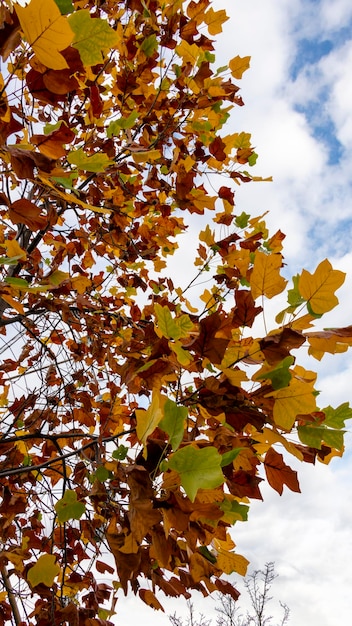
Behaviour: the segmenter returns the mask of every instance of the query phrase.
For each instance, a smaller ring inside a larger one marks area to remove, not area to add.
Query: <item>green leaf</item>
[[[16,265],[19,259],[23,258],[23,257],[22,253],[21,255],[17,255],[13,257],[0,257],[0,264],[5,265]]]
[[[323,409],[323,411],[325,414],[325,418],[323,424],[332,428],[340,429],[345,427],[345,421],[348,419],[352,419],[352,409],[347,401],[339,406],[335,409],[329,405],[329,406]]]
[[[235,500],[231,501],[226,499],[221,503],[219,504],[219,508],[225,513],[226,517],[226,521],[232,524],[236,521],[247,521],[248,519],[249,506],[240,503]]]
[[[66,490],[63,498],[55,504],[55,508],[57,515],[58,520],[60,523],[64,523],[71,519],[80,519],[85,511],[85,505],[77,500],[77,493],[73,490]]]
[[[323,442],[327,445],[338,450],[342,450],[344,445],[343,437],[345,431],[330,429],[322,425],[318,426],[310,425],[312,426],[299,426],[297,430],[300,439],[303,444],[320,450]]]
[[[248,163],[250,166],[254,166],[256,163],[258,156],[258,154],[256,153],[252,153],[248,158]]]
[[[111,477],[111,472],[108,470],[103,466],[99,466],[95,472],[95,474],[94,475],[97,480],[103,483]]]
[[[107,21],[99,18],[91,18],[89,10],[83,9],[73,13],[69,16],[68,21],[70,26],[74,33],[74,38],[71,45],[77,49],[80,55],[83,64],[90,66],[98,64],[103,61],[103,53],[108,50],[114,47],[118,44],[118,38],[117,34],[109,25]]]
[[[160,304],[156,303],[154,307],[158,327],[163,336],[167,338],[176,340],[187,336],[193,327],[193,323],[187,314],[182,315],[180,318],[173,318],[170,309],[166,306],[161,306]]]
[[[187,407],[179,406],[176,403],[169,399],[167,399],[163,408],[164,416],[158,426],[169,435],[170,444],[175,452],[177,450],[183,438],[186,418],[187,418],[188,412]]]
[[[128,451],[128,447],[125,446],[121,444],[112,454],[112,456],[115,460],[119,460],[120,461],[125,459],[127,455]]]
[[[271,380],[272,386],[274,390],[282,389],[288,386],[292,377],[289,367],[294,363],[294,356],[288,356],[275,367],[271,370],[263,373],[256,376],[256,380],[268,379]]]
[[[51,181],[52,180],[67,189],[75,191],[75,187],[74,183],[77,179],[77,171],[73,172],[68,176],[62,177],[52,177]]]
[[[117,120],[112,121],[109,125],[107,129],[107,137],[110,138],[118,135],[121,129],[128,129],[132,128],[135,124],[139,114],[137,110],[131,112],[131,114],[126,118],[120,118]]]
[[[242,448],[234,448],[234,449],[227,452],[222,455],[221,467],[224,467],[230,464],[238,455],[241,452]]]
[[[216,558],[209,550],[206,546],[199,546],[197,550],[203,557],[213,564],[215,564],[217,560]]]
[[[29,285],[27,281],[25,279],[13,277],[6,277],[4,280],[5,283],[11,285],[15,287],[24,288],[24,289],[28,287]]]
[[[55,578],[60,572],[60,568],[56,561],[55,555],[49,554],[41,555],[35,565],[29,569],[27,575],[27,579],[30,585],[34,587],[39,584],[43,584],[47,586],[47,587],[51,587],[53,583]]]
[[[113,163],[104,152],[100,152],[89,156],[86,154],[82,148],[69,152],[67,156],[67,159],[70,164],[78,167],[79,169],[87,171],[96,173],[103,172]]]
[[[180,474],[181,484],[191,501],[193,502],[199,489],[213,489],[224,483],[224,477],[221,468],[221,462],[222,458],[214,447],[208,447],[199,449],[191,445],[187,445],[176,452],[172,455],[169,461],[168,466],[176,471]]]
[[[158,46],[158,42],[155,34],[152,34],[144,39],[140,48],[148,58],[151,57],[154,53]]]
[[[296,307],[299,306],[305,302],[304,298],[300,294],[298,286],[300,275],[296,275],[292,277],[293,284],[293,288],[289,289],[287,293],[288,295],[287,301],[292,307]]]
[[[242,212],[241,215],[237,216],[235,220],[236,225],[240,228],[244,228],[247,227],[249,218],[250,218],[250,215],[245,213],[246,212]]]
[[[55,2],[59,9],[62,15],[66,15],[73,12],[74,11],[74,7],[71,0],[55,0]]]

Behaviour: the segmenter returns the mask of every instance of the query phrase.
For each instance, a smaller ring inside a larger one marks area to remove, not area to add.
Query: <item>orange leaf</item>
[[[299,483],[297,477],[297,473],[284,463],[282,455],[278,453],[272,448],[270,448],[265,457],[264,465],[268,481],[272,488],[276,490],[281,496],[283,491],[283,486],[285,485],[292,491],[300,493]]]
[[[241,79],[244,72],[248,69],[250,65],[250,61],[251,57],[249,56],[244,57],[236,56],[229,63],[229,67],[231,71],[233,77],[237,79]]]
[[[35,204],[24,198],[14,201],[9,209],[9,217],[14,224],[18,224],[22,223],[29,227],[33,231],[42,230],[47,226],[48,222],[47,217],[41,215],[41,208],[36,206]]]
[[[164,613],[164,610],[162,606],[155,596],[153,592],[149,590],[141,589],[139,591],[139,595],[140,597],[147,605],[156,610],[162,610]]]
[[[258,298],[259,296],[264,295],[268,298],[270,298],[282,292],[287,282],[279,273],[282,265],[282,256],[278,253],[269,255],[258,250],[255,254],[254,265],[250,280],[252,294],[254,299]]]

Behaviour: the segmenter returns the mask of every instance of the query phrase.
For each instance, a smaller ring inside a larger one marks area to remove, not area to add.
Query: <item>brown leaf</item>
[[[299,332],[285,327],[281,332],[272,334],[262,339],[259,343],[261,349],[264,354],[267,361],[270,365],[273,365],[281,362],[285,357],[289,355],[291,350],[298,348],[305,342],[305,337]]]
[[[18,224],[22,223],[29,227],[33,231],[42,230],[47,226],[48,222],[47,217],[41,215],[41,208],[36,206],[35,204],[24,198],[16,200],[11,206],[8,212],[9,213],[9,217],[14,224]]]
[[[226,146],[226,145],[222,140],[220,137],[216,137],[210,144],[209,146],[209,150],[212,155],[213,156],[219,161],[223,161],[225,160],[227,155],[226,154],[224,150]]]
[[[286,485],[291,490],[295,492],[300,492],[299,483],[297,477],[297,473],[284,463],[282,455],[278,453],[271,447],[266,454],[264,463],[267,479],[272,488],[276,490],[281,496],[283,491],[283,486]]]
[[[164,609],[152,591],[144,589],[140,589],[139,591],[139,595],[142,600],[149,606],[155,610],[162,610],[164,613]]]
[[[233,322],[236,327],[252,327],[254,321],[256,316],[262,312],[262,306],[255,307],[255,303],[252,295],[249,290],[237,290],[235,293],[236,307],[234,311]]]
[[[223,187],[220,187],[218,192],[219,198],[227,200],[231,206],[234,206],[234,193],[230,188],[226,186],[221,186]]]

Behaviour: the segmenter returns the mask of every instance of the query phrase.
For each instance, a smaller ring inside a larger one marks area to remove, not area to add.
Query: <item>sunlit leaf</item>
[[[88,65],[94,65],[102,62],[104,53],[118,44],[118,35],[110,26],[107,21],[99,18],[93,19],[88,9],[82,9],[71,14],[68,19],[69,24],[74,34],[72,44],[79,52],[83,64]]]
[[[244,57],[236,56],[229,63],[229,67],[231,71],[233,77],[237,79],[241,79],[244,72],[248,69],[250,65],[250,61],[251,57],[249,56]]]
[[[201,449],[188,445],[174,453],[171,457],[168,464],[170,468],[176,470],[180,475],[181,479],[181,483],[191,501],[193,502],[199,489],[212,489],[221,485],[224,481],[224,477],[221,470],[221,462],[222,458],[214,447],[201,448]]]
[[[71,152],[67,155],[67,159],[70,164],[75,165],[80,169],[90,172],[102,172],[106,170],[112,163],[111,161],[105,153],[97,153],[93,155],[87,155],[82,148]]]
[[[145,445],[148,437],[155,429],[161,420],[162,418],[162,405],[164,401],[159,391],[154,390],[152,396],[152,400],[147,410],[139,409],[135,411],[137,423],[137,427],[136,429],[139,440]]]
[[[281,254],[266,254],[258,250],[255,254],[254,265],[250,280],[250,284],[253,297],[255,299],[263,295],[269,298],[271,298],[283,291],[287,282],[280,274],[280,269],[282,265],[282,258]]]
[[[229,19],[227,15],[225,10],[223,9],[216,11],[211,7],[204,16],[204,21],[208,26],[209,34],[214,35],[218,34],[222,32],[222,24]]]
[[[71,44],[74,34],[68,22],[67,18],[61,15],[59,8],[54,0],[31,0],[30,4],[25,7],[16,6],[16,12],[26,39],[32,47],[38,58],[46,67],[58,70],[68,67],[67,62],[60,52]]]
[[[331,310],[338,304],[338,300],[334,292],[344,283],[345,277],[345,273],[339,270],[334,270],[329,261],[325,258],[318,266],[313,275],[306,270],[303,270],[298,282],[298,289],[303,299],[307,301],[309,312],[313,314],[320,315],[325,313]]]
[[[274,400],[273,414],[276,425],[288,431],[291,429],[296,419],[298,414],[308,414],[316,410],[316,396],[312,384],[292,378],[288,386],[268,394],[267,397],[272,397]]]

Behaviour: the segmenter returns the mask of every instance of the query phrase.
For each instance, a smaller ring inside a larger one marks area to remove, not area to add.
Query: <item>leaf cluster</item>
[[[314,323],[337,304],[336,292],[345,276],[324,260],[312,275],[304,269],[288,291],[288,307],[279,314],[272,331],[256,336],[266,301],[284,292],[282,232],[269,236],[263,216],[253,218],[235,209],[235,185],[257,180],[249,171],[257,158],[248,132],[225,133],[230,111],[243,104],[237,83],[249,65],[249,57],[234,57],[226,67],[215,69],[214,39],[227,18],[224,10],[214,11],[209,0],[74,0],[31,0],[27,6],[2,1],[0,13],[4,70],[0,80],[0,135],[2,187],[0,194],[0,488],[0,564],[4,589],[0,594],[0,625],[6,623],[22,600],[21,614],[29,623],[110,624],[118,591],[136,594],[154,609],[162,609],[156,594],[189,598],[193,588],[206,595],[216,590],[235,599],[239,594],[223,575],[246,572],[248,560],[237,552],[229,531],[236,522],[246,521],[251,498],[261,498],[260,484],[265,478],[280,495],[284,487],[299,492],[298,475],[285,463],[288,453],[305,462],[327,461],[343,452],[344,421],[352,416],[349,406],[318,408],[314,373],[296,363],[296,351],[305,345],[314,358],[345,351],[352,343],[352,328],[313,330]],[[195,253],[194,272],[186,286],[167,273],[167,262],[180,243],[189,223],[206,214]],[[98,582],[102,576],[115,574],[113,585]],[[192,293],[206,276],[209,286]]]

